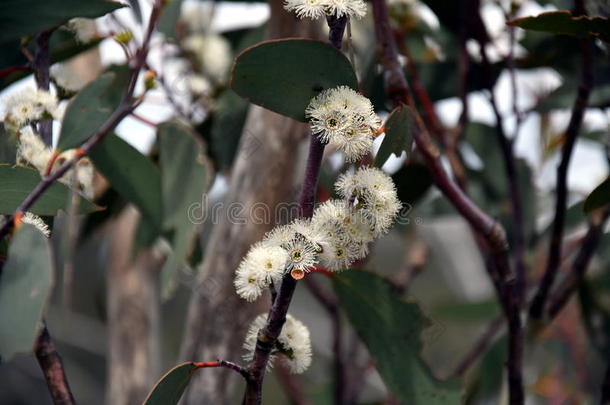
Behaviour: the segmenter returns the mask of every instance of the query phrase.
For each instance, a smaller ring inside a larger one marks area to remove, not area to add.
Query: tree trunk
[[[287,221],[288,211],[294,211],[293,216],[298,213],[296,203],[283,206],[285,202],[294,202],[296,197],[295,180],[298,158],[298,147],[308,131],[307,126],[259,107],[251,107],[232,172],[225,205],[222,209],[205,251],[205,259],[198,279],[199,287],[191,298],[181,353],[182,360],[206,361],[220,359],[239,361],[243,353],[241,347],[249,323],[261,310],[259,306],[247,302],[237,296],[233,284],[235,270],[246,251],[279,221]],[[240,377],[225,369],[215,369],[197,373],[189,385],[183,401],[187,404],[231,404],[233,388]],[[268,38],[299,36],[313,37],[315,26],[307,21],[299,22],[283,9],[281,0],[271,0],[271,16],[268,26]],[[238,220],[230,218],[231,205],[237,203],[241,206]]]
[[[109,227],[111,242],[107,271],[107,301],[109,340],[109,353],[106,403],[114,405],[129,405],[142,403],[149,391],[160,374],[160,352],[159,331],[160,313],[158,291],[158,273],[164,259],[152,249],[141,250],[136,257],[132,256],[133,248],[133,237],[140,215],[129,205]]]

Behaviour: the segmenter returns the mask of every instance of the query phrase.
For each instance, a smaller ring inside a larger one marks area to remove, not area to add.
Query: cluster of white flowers
[[[69,21],[67,25],[68,29],[74,33],[76,40],[82,44],[87,44],[92,41],[98,36],[97,29],[95,24],[95,20],[88,18],[74,18]]]
[[[278,226],[266,235],[262,241],[252,246],[238,267],[234,283],[239,296],[249,301],[255,301],[270,284],[279,282],[285,273],[290,273],[294,278],[299,279],[314,266],[319,265],[332,271],[346,270],[354,262],[364,258],[368,252],[368,245],[375,238],[388,231],[401,206],[396,193],[395,187],[390,177],[377,168],[361,168],[354,173],[341,175],[335,186],[343,200],[329,200],[317,207],[311,219],[298,219],[287,225]]]
[[[62,64],[53,64],[50,69],[50,74],[51,78],[56,86],[63,90],[63,91],[68,97],[73,95],[80,90],[81,90],[84,85],[84,83],[79,76],[69,69],[66,65]]]
[[[19,141],[17,151],[17,164],[31,165],[42,174],[46,173],[49,165],[54,154],[53,150],[45,145],[40,136],[33,131],[31,127],[26,127],[19,131]],[[93,187],[94,169],[91,161],[87,158],[81,158],[74,168],[69,171],[60,178],[61,182],[77,189],[86,197],[90,199],[93,198],[94,191]],[[56,158],[50,171],[51,173],[55,171],[67,161],[75,157],[77,152],[74,148],[61,153]]]
[[[38,216],[30,212],[26,212],[21,218],[21,222],[32,225],[46,237],[48,238],[50,235],[50,230],[47,224]]]
[[[319,95],[312,99],[305,112],[306,116],[310,121],[312,132],[318,136],[324,142],[335,146],[344,152],[347,161],[356,161],[370,151],[375,135],[381,129],[381,120],[375,113],[370,100],[345,85],[335,88],[322,91]]]
[[[97,38],[98,34],[97,33],[96,24],[94,19],[82,18],[74,18],[68,22],[67,26],[69,30],[73,32],[78,42],[86,44]]]
[[[323,16],[352,17],[361,18],[366,15],[367,10],[366,3],[362,0],[285,0],[284,7],[287,11],[293,11],[300,19],[305,17],[315,19]]]
[[[16,132],[27,125],[31,124],[44,119],[56,118],[58,108],[58,103],[56,97],[47,91],[31,89],[26,89],[7,98],[4,103],[6,107],[6,115],[4,119],[5,126],[9,131]]]
[[[278,358],[286,364],[290,372],[297,374],[304,372],[310,366],[312,358],[310,335],[308,328],[300,321],[288,314],[284,325],[276,343],[276,347],[272,352],[269,360],[268,367],[272,366],[274,361]],[[248,330],[244,345],[246,352],[243,359],[249,362],[253,359],[256,346],[258,332],[265,327],[267,316],[266,314],[261,314],[253,321]]]
[[[201,34],[194,34],[185,38],[182,43],[184,49],[189,52],[192,53],[198,65],[199,70],[207,77],[216,83],[221,83],[225,80],[232,61],[231,46],[227,39],[217,34],[211,33],[205,33]]]

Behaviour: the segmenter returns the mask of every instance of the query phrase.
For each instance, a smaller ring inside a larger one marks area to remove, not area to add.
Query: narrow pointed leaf
[[[198,368],[195,362],[185,362],[169,370],[155,385],[145,400],[143,405],[174,405],[178,403],[191,379],[194,372]]]
[[[202,144],[196,140],[196,135],[188,125],[175,121],[171,121],[159,125],[159,139],[161,178],[164,216],[163,229],[170,233],[170,243],[173,248],[173,253],[167,259],[161,272],[161,285],[163,298],[168,298],[171,292],[172,279],[176,275],[176,270],[185,264],[185,260],[192,248],[200,218],[206,207],[205,202],[205,195],[213,179],[213,170],[204,152]]]
[[[162,203],[161,182],[159,170],[150,159],[146,157],[124,140],[115,135],[109,135],[92,152],[90,156],[95,166],[118,192],[135,205],[146,219],[156,229],[160,229],[163,216]]]
[[[409,153],[412,143],[412,133],[414,125],[414,120],[413,115],[409,107],[405,106],[401,106],[392,111],[385,124],[385,135],[375,158],[374,166],[381,167],[393,153],[399,158],[403,151]]]
[[[534,16],[520,18],[510,21],[506,24],[517,26],[529,30],[546,32],[556,34],[567,35],[579,37],[586,37],[590,36],[598,38],[606,42],[610,43],[610,19],[602,17],[574,16],[568,11],[560,10],[556,11],[547,12]]]
[[[65,150],[78,147],[96,132],[106,121],[118,106],[120,102],[128,82],[128,70],[123,67],[103,74],[93,82],[82,89],[68,107],[63,120],[58,145],[58,150]]]
[[[435,378],[420,357],[422,346],[421,337],[424,330],[430,323],[417,304],[399,299],[385,280],[371,273],[357,270],[351,270],[338,275],[335,279],[334,286],[342,305],[355,329],[364,342],[382,378],[399,403],[414,405],[447,405],[460,403],[460,387],[457,381],[440,381]]]
[[[583,208],[586,213],[588,213],[594,210],[602,207],[610,203],[610,178],[605,180],[593,190],[585,200]]]

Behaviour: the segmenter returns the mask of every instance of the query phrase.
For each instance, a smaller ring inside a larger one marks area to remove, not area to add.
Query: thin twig
[[[43,321],[43,326],[40,334],[36,342],[35,349],[35,354],[42,370],[52,399],[55,405],[74,405],[75,401],[66,376],[61,358],[51,338],[45,323]]]
[[[580,245],[580,249],[573,261],[570,273],[566,279],[559,285],[556,292],[549,297],[548,319],[554,319],[563,308],[583,281],[591,260],[600,242],[603,235],[605,226],[610,215],[610,209],[607,208],[598,218],[594,219]]]
[[[525,256],[526,252],[523,209],[523,201],[519,181],[519,174],[516,167],[516,159],[514,153],[513,141],[508,138],[505,132],[502,113],[501,115],[497,104],[493,86],[493,74],[492,67],[486,49],[485,43],[479,43],[481,56],[486,74],[487,84],[489,95],[489,101],[495,116],[496,122],[496,132],[498,143],[501,149],[506,176],[509,186],[510,202],[512,206],[511,218],[513,227],[512,231],[515,263],[516,283],[515,289],[517,294],[520,307],[523,305],[524,296],[526,288],[526,271]]]
[[[230,369],[238,373],[243,376],[246,381],[250,378],[250,376],[247,370],[241,366],[235,363],[229,361],[221,360],[216,361],[195,363],[196,368],[215,368],[222,367]]]
[[[592,41],[588,39],[581,39],[582,74],[577,97],[573,106],[571,116],[565,135],[565,141],[562,153],[561,161],[557,169],[555,214],[554,218],[547,262],[544,274],[529,311],[530,316],[534,319],[540,319],[544,313],[548,295],[552,288],[560,263],[568,193],[567,176],[572,154],[582,123],[593,83],[593,68]],[[577,0],[576,15],[584,15],[584,5],[582,0]]]
[[[490,251],[490,258],[499,277],[501,303],[507,319],[509,328],[509,354],[507,363],[510,405],[523,405],[524,397],[522,379],[522,355],[523,335],[518,300],[515,294],[515,282],[508,255],[508,246],[504,229],[470,200],[466,194],[451,179],[443,167],[438,149],[427,132],[417,111],[413,110],[417,125],[412,135],[418,148],[426,163],[437,186],[475,230],[483,237]],[[396,47],[389,23],[387,6],[384,0],[373,0],[373,8],[376,34],[382,50],[381,62],[385,70],[386,89],[395,106],[409,104],[410,95],[406,80],[397,57]]]
[[[36,82],[38,88],[42,90],[48,91],[50,87],[50,68],[49,45],[49,41],[54,29],[44,31],[36,36],[36,47],[34,57],[34,74]],[[39,133],[46,146],[52,146],[52,119],[45,119],[39,123]]]

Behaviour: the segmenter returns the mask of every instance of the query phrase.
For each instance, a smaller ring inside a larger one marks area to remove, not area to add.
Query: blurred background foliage
[[[234,169],[238,147],[253,152],[268,146],[255,138],[243,139],[251,106],[227,86],[232,60],[241,51],[265,38],[269,12],[266,3],[217,2],[172,0],[165,7],[148,64],[157,71],[157,85],[137,114],[118,127],[110,151],[123,150],[121,156],[134,156],[112,163],[113,152],[98,151],[91,157],[98,171],[95,203],[106,209],[75,217],[70,206],[56,216],[44,218],[53,224],[55,284],[45,317],[63,358],[76,399],[86,404],[114,403],[109,356],[127,337],[111,338],[113,328],[131,326],[112,323],[116,316],[108,313],[117,267],[129,246],[128,257],[140,259],[147,254],[158,259],[144,269],[155,276],[145,301],[136,296],[127,305],[140,301],[156,314],[144,320],[158,325],[157,362],[152,361],[144,385],[149,390],[163,371],[178,363],[190,296],[197,287],[202,294],[218,294],[219,286],[195,282],[215,221],[194,224],[181,215],[206,192],[209,204],[223,200]],[[468,192],[476,203],[505,226],[512,241],[512,210],[493,114],[487,99],[493,85],[507,133],[516,138],[518,183],[523,198],[529,281],[537,281],[543,272],[554,206],[554,174],[580,77],[579,41],[576,37],[512,28],[505,21],[573,6],[570,1],[482,0],[477,10],[470,1],[390,0],[390,15],[409,82],[424,89],[436,108],[442,128],[456,141],[458,155],[464,161]],[[396,340],[387,342],[399,355],[409,353],[437,378],[461,377],[462,401],[471,404],[503,404],[506,397],[504,370],[506,338],[498,304],[480,253],[468,225],[433,186],[429,172],[416,155],[391,156],[383,168],[393,175],[400,197],[409,209],[391,233],[375,244],[367,261],[358,267],[390,280],[391,292],[359,272],[344,275],[365,290],[378,288],[390,307],[402,309],[387,316],[395,325]],[[526,333],[524,374],[528,403],[596,403],[610,352],[610,235],[605,234],[579,291],[553,323],[542,329],[530,325]],[[608,43],[594,40],[594,86],[568,177],[570,192],[562,276],[566,275],[590,219],[583,209],[584,198],[607,176],[610,117],[610,63]],[[333,324],[324,306],[305,288],[299,288],[290,311],[312,329],[314,364],[303,376],[289,377],[280,368],[268,374],[264,404],[304,403],[321,405],[335,403]],[[50,38],[51,63],[64,62],[87,83],[106,70],[119,82],[126,59],[112,34],[137,28],[151,6],[145,1],[131,0],[132,6],[97,19],[98,37],[88,44],[79,43],[69,31],[58,28]],[[387,378],[390,354],[368,351],[359,339],[383,350],[383,345],[349,322],[362,313],[351,309],[348,288],[339,281],[334,285],[344,307],[340,315],[348,373],[348,404],[397,403],[402,387]],[[382,117],[391,112],[384,90],[371,13],[364,20],[352,21],[351,47],[361,88]],[[43,404],[52,403],[33,355],[19,355],[0,364],[0,404]],[[26,63],[21,47],[33,47],[32,41],[21,44],[18,37],[1,36],[0,70]],[[332,150],[326,159],[318,193],[321,199],[331,196],[334,179],[349,166]],[[32,80],[25,71],[16,71],[0,78],[3,96]],[[14,164],[15,140],[0,133],[0,163]],[[491,336],[467,370],[459,370],[462,361],[485,333]],[[605,0],[588,0],[588,14],[608,18],[610,7]],[[428,321],[412,313],[401,297],[418,304]],[[151,206],[146,192],[162,194],[163,208]],[[402,342],[400,327],[411,326],[418,332]],[[485,43],[492,68],[487,69],[479,51]],[[118,248],[115,239],[124,231],[132,241]],[[242,385],[232,386],[234,404],[240,401]],[[333,288],[331,283],[314,274],[323,289]],[[134,205],[140,212],[130,221],[128,205]],[[302,148],[286,150],[302,161]],[[461,118],[462,100],[468,100],[468,114]],[[85,105],[101,100],[99,95],[82,100]],[[203,380],[217,370],[202,370]],[[218,317],[231,317],[231,307]],[[420,336],[417,323],[427,324]],[[240,361],[239,351],[229,360]],[[133,189],[138,182],[145,190]]]

